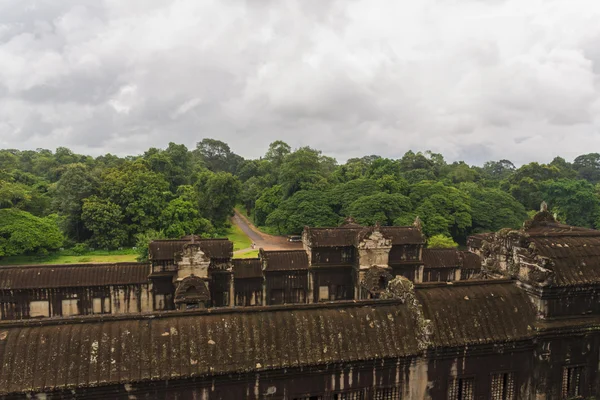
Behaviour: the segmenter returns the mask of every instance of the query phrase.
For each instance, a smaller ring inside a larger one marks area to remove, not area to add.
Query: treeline
[[[529,163],[517,169],[509,160],[491,161],[481,166],[471,166],[463,162],[447,163],[441,154],[407,152],[401,159],[387,159],[375,155],[351,159],[341,165],[317,150],[306,147],[293,150],[281,140],[272,143],[263,157],[251,161],[233,153],[227,144],[214,139],[203,139],[192,151],[182,145],[172,143],[165,149],[151,148],[142,155],[122,158],[109,154],[95,158],[76,154],[66,148],[30,151],[0,150],[0,256],[51,251],[60,247],[87,246],[112,249],[159,237],[177,237],[193,233],[208,237],[221,235],[227,227],[235,205],[241,203],[256,224],[276,233],[287,234],[298,233],[306,226],[334,226],[350,215],[361,224],[408,225],[419,215],[426,236],[443,235],[463,243],[469,234],[518,226],[545,199],[561,221],[578,226],[600,227],[600,154],[594,153],[579,156],[571,163],[557,156],[550,164]]]

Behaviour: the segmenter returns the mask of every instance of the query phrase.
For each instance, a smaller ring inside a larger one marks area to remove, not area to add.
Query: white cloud
[[[132,154],[173,141],[192,146],[204,136],[228,141],[233,150],[248,158],[262,155],[271,141],[282,139],[294,146],[310,145],[340,159],[371,154],[399,157],[408,149],[441,151],[449,160],[460,159],[480,163],[488,159],[508,158],[516,162],[549,161],[558,154],[568,158],[598,149],[600,142],[600,49],[600,3],[592,0],[469,0],[402,2],[389,0],[224,2],[220,1],[98,1],[85,6],[78,2],[26,2],[14,0],[0,5],[0,146],[22,148],[68,146],[80,152]]]

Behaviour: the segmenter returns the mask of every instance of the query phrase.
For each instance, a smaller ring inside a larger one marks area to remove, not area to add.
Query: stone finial
[[[349,216],[347,217],[346,217],[344,221],[344,225],[353,224],[357,223],[356,222],[353,217]]]
[[[376,223],[374,227],[375,229],[375,231],[379,231],[381,227],[381,225],[379,221],[376,221]]]
[[[420,230],[422,230],[422,222],[418,215],[416,217],[412,225]]]
[[[548,210],[548,204],[544,201],[543,200],[540,206],[540,212],[547,212]]]

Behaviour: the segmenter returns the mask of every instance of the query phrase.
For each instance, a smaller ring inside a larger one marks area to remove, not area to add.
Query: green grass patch
[[[234,251],[245,249],[251,247],[252,242],[248,236],[236,225],[233,223],[226,233],[226,237],[233,242],[234,246]]]
[[[71,255],[69,251],[59,252],[43,256],[37,255],[29,255],[15,256],[0,258],[0,265],[12,265],[35,264],[67,264],[90,263],[103,263],[126,262],[135,262],[137,255],[136,251],[131,249],[115,250],[116,251],[100,250],[90,251],[80,255]]]
[[[242,258],[257,258],[259,253],[259,250],[257,249],[253,250],[250,250],[245,252],[234,254],[233,258],[239,259]]]

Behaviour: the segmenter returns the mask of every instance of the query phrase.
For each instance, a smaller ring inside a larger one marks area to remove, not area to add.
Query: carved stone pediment
[[[358,248],[359,262],[361,269],[369,268],[372,266],[388,267],[389,253],[392,247],[391,239],[386,237],[376,228],[370,228],[360,233],[359,236]]]
[[[208,278],[208,270],[211,260],[201,249],[199,243],[189,243],[184,246],[182,251],[178,256],[176,260],[177,268],[177,278],[181,280],[188,276],[193,275],[204,278]]]
[[[210,301],[210,293],[206,281],[196,276],[191,275],[179,282],[175,294],[174,301],[176,304],[185,303],[205,303]]]
[[[387,268],[383,268],[375,266],[373,266],[365,273],[361,282],[361,286],[370,293],[373,297],[379,297],[380,294],[385,291],[393,277],[390,273]]]
[[[391,248],[392,244],[391,243],[391,239],[385,237],[380,231],[375,229],[368,234],[361,238],[360,239],[358,245],[358,249],[382,249]]]
[[[389,282],[385,291],[381,293],[380,299],[399,299],[410,311],[416,322],[416,329],[415,333],[418,343],[419,349],[424,350],[428,347],[432,340],[433,330],[431,320],[425,318],[422,307],[415,294],[413,282],[402,276],[397,276]]]

